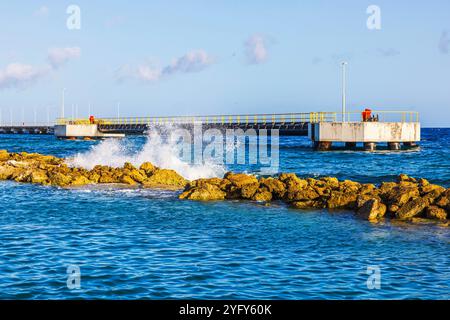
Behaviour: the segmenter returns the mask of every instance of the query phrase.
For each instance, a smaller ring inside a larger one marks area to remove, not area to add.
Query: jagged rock
[[[135,166],[128,162],[125,162],[123,168],[124,169],[131,170],[129,171],[136,170],[138,169]]]
[[[359,192],[361,195],[370,194],[378,193],[378,190],[377,190],[375,185],[373,184],[363,184],[360,189]]]
[[[46,183],[49,179],[45,171],[41,170],[36,170],[32,172],[30,176],[30,182],[33,183],[42,184]]]
[[[332,191],[330,197],[327,202],[327,207],[330,209],[351,209],[355,208],[358,195],[356,192],[348,192]]]
[[[308,182],[306,180],[298,178],[295,173],[282,173],[279,177],[278,179],[285,185],[286,192],[291,193],[293,193],[300,190],[305,188],[308,186]]]
[[[429,185],[422,186],[420,189],[420,193],[423,195],[427,194],[433,191],[438,190],[438,192],[443,193],[445,190],[446,189],[441,186],[433,184],[427,184]]]
[[[348,180],[344,180],[343,182],[340,182],[339,187],[339,191],[343,192],[344,193],[354,193],[358,192],[361,187],[361,185],[360,183]]]
[[[136,169],[134,170],[130,170],[128,173],[129,176],[134,180],[140,183],[143,183],[147,178],[147,176],[145,172],[141,172]]]
[[[360,217],[367,220],[371,221],[375,221],[383,218],[384,217],[387,210],[386,205],[382,203],[377,199],[370,199],[364,203],[362,207],[358,209],[357,214]]]
[[[112,183],[116,183],[118,182],[113,176],[111,173],[103,171],[98,182],[101,183],[108,184]]]
[[[131,177],[127,175],[123,175],[120,179],[121,182],[129,185],[136,185],[137,183],[136,181],[131,178]]]
[[[241,189],[241,197],[244,199],[252,199],[252,198],[258,190],[260,185],[259,182],[254,182],[256,183],[247,184],[243,185]]]
[[[421,178],[418,180],[419,185],[422,187],[424,187],[430,184],[430,182],[428,180]]]
[[[49,180],[50,184],[57,186],[66,186],[70,184],[71,180],[72,180],[70,176],[65,175],[59,172],[51,172],[49,176]]]
[[[152,163],[148,162],[143,162],[145,163],[142,163],[139,169],[144,171],[145,172],[147,176],[149,176],[154,173],[153,172],[157,170],[157,169]]]
[[[410,200],[416,198],[420,196],[420,193],[418,189],[413,187],[406,187],[398,186],[392,189],[384,195],[385,202],[391,207],[392,206],[393,208],[397,207],[401,207],[405,204]],[[394,211],[390,210],[392,211],[390,212],[396,212]]]
[[[292,191],[288,191],[285,195],[285,199],[288,201],[299,201],[314,200],[318,198],[319,198],[319,194],[315,191],[313,187],[308,186],[308,187]]]
[[[153,175],[146,179],[142,184],[146,187],[162,187],[167,186],[177,188],[182,188],[186,186],[187,180],[185,179],[173,170],[167,169],[160,169],[155,171]]]
[[[5,161],[9,160],[9,152],[8,154],[7,150],[0,150],[0,161]]]
[[[397,182],[411,182],[416,183],[417,181],[416,179],[408,176],[409,175],[404,174],[400,174],[397,178]]]
[[[431,219],[442,220],[446,220],[447,218],[447,212],[443,209],[437,206],[429,206],[426,210],[426,214],[427,218]]]
[[[396,217],[402,220],[409,219],[417,216],[420,215],[429,204],[429,200],[424,198],[418,198],[409,202],[399,209],[396,213]]]
[[[381,198],[377,195],[376,194],[372,194],[366,193],[367,194],[362,194],[358,195],[356,203],[356,208],[358,209],[362,207],[368,200],[376,199],[377,200],[381,203],[382,202]]]
[[[70,183],[71,186],[81,186],[89,184],[93,183],[89,180],[89,179],[82,175],[78,175],[74,177],[73,178]]]
[[[199,186],[193,188],[185,191],[179,196],[180,199],[184,199],[201,201],[224,200],[226,195],[227,194],[223,191],[216,185],[204,183]]]
[[[447,189],[447,190],[443,192],[439,198],[436,203],[436,205],[448,211],[450,211],[450,189]]]
[[[100,179],[101,176],[97,173],[95,172],[90,172],[88,176],[89,180],[93,182],[94,183],[98,183]]]
[[[320,209],[324,208],[324,204],[323,203],[319,201],[310,200],[308,201],[296,201],[291,203],[291,206],[297,209]]]
[[[272,193],[273,197],[277,199],[282,199],[286,191],[286,188],[284,184],[280,180],[273,178],[261,178],[260,181],[260,185],[266,188],[267,188],[268,191]]]
[[[223,178],[229,180],[232,184],[238,188],[242,188],[244,185],[258,183],[258,181],[256,177],[251,175],[241,174],[236,174],[229,172]]]
[[[256,193],[253,195],[252,200],[255,201],[263,202],[267,202],[272,200],[272,193],[266,189],[264,188],[260,188],[262,189],[258,189]]]
[[[321,181],[325,182],[326,185],[330,188],[334,189],[338,189],[339,187],[339,180],[337,178],[333,177],[325,177],[320,179]]]
[[[380,196],[384,198],[386,194],[387,194],[394,188],[398,187],[398,184],[394,182],[383,182],[380,187],[379,190],[379,192]]]

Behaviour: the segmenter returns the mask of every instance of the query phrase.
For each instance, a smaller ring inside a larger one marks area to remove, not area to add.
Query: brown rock
[[[260,185],[259,182],[253,182],[255,183],[247,184],[243,185],[241,189],[241,197],[244,199],[252,199],[252,198],[255,194],[259,188]]]
[[[447,213],[444,209],[440,208],[437,206],[429,206],[426,210],[426,214],[427,218],[431,219],[442,220],[446,220],[447,218]]]
[[[206,183],[185,191],[178,197],[181,199],[186,199],[200,201],[225,200],[226,193],[219,188],[218,186]]]
[[[136,170],[130,170],[128,174],[133,180],[139,182],[139,183],[143,183],[147,178],[147,176],[145,172],[141,172],[135,169]]]
[[[121,182],[129,185],[137,185],[137,182],[132,178],[128,175],[123,175],[120,179]]]
[[[447,190],[443,192],[439,198],[436,203],[436,205],[447,210],[448,211],[450,211],[450,189],[447,189]]]
[[[285,195],[285,199],[289,201],[299,201],[314,200],[318,198],[319,198],[319,194],[315,191],[313,187],[309,186],[308,187],[301,189],[300,189],[293,191],[288,191]]]
[[[166,186],[178,188],[182,188],[185,187],[188,181],[181,176],[173,170],[165,169],[160,169],[155,171],[153,175],[146,179],[142,184],[146,187],[162,187]]]
[[[102,173],[98,182],[101,183],[108,184],[113,183],[117,183],[118,181],[114,178],[112,174],[108,172],[102,171]]]
[[[330,198],[328,199],[327,204],[328,208],[333,209],[351,209],[355,208],[358,195],[356,192],[348,192],[332,191],[331,194]]]
[[[446,189],[438,185],[432,184],[427,184],[429,185],[422,186],[420,189],[421,194],[424,195],[436,190],[438,190],[439,193],[443,193],[445,190]]]
[[[267,188],[268,191],[272,193],[274,198],[279,199],[283,198],[284,195],[286,191],[285,185],[280,180],[273,178],[261,178],[260,181],[260,185],[266,188]]]
[[[362,194],[358,195],[356,203],[356,208],[360,208],[369,200],[375,199],[379,201],[380,202],[382,202],[380,197],[375,194]]]
[[[396,213],[396,217],[402,220],[409,219],[417,216],[420,215],[429,204],[429,200],[428,200],[424,198],[418,198],[409,202],[399,209]]]
[[[344,193],[357,193],[361,187],[361,185],[360,183],[348,180],[344,180],[342,183],[341,181],[339,187],[339,191],[340,191]]]
[[[71,180],[72,180],[70,176],[65,175],[59,172],[51,172],[49,176],[49,180],[50,184],[57,186],[66,186],[70,184]]]
[[[78,176],[73,177],[72,181],[70,183],[71,186],[81,186],[89,184],[91,184],[91,181],[87,178],[86,177],[81,175],[76,175]]]
[[[325,182],[325,183],[329,188],[334,189],[338,189],[339,187],[339,180],[337,178],[333,177],[325,177],[320,179],[321,181]]]
[[[297,209],[320,209],[324,208],[324,204],[323,203],[319,201],[314,201],[311,200],[307,201],[296,201],[291,203],[292,207],[296,208]]]
[[[418,181],[414,178],[407,176],[409,175],[404,174],[400,174],[397,178],[397,181],[400,182],[414,182],[414,183]]]
[[[242,173],[234,174],[230,172],[229,172],[223,177],[228,180],[235,186],[241,189],[244,185],[249,184],[257,183],[258,181],[255,176],[243,174]]]
[[[8,150],[0,150],[0,161],[5,161],[9,160],[9,156],[10,156],[8,152],[6,151]]]
[[[41,170],[36,170],[31,173],[30,180],[31,183],[43,184],[47,182],[49,179],[45,171]]]
[[[262,188],[260,189],[258,189],[256,193],[253,195],[252,200],[255,201],[263,202],[267,202],[272,200],[272,193],[267,190],[268,189]]]
[[[360,217],[367,220],[371,221],[375,221],[383,218],[385,215],[387,209],[386,206],[377,199],[371,199],[367,201],[366,201],[362,207],[358,209],[357,214]]]
[[[152,163],[148,162],[143,162],[145,163],[142,163],[139,169],[144,171],[145,172],[147,176],[149,176],[154,173],[153,172],[157,170],[157,169]]]

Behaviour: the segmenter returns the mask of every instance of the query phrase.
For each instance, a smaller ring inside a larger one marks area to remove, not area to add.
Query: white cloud
[[[49,12],[49,8],[48,7],[44,5],[45,6],[42,6],[34,12],[34,16],[41,17],[43,17],[48,16]]]
[[[18,63],[11,63],[4,68],[6,69],[0,70],[0,89],[8,88],[12,87],[21,88],[33,83],[39,79],[45,76],[49,73],[49,67],[42,68],[38,68],[30,65]]]
[[[81,49],[78,47],[67,47],[63,48],[53,48],[49,49],[48,54],[48,61],[53,68],[56,69],[60,67],[65,64],[65,63],[71,59],[75,58],[79,58],[81,54]]]
[[[247,39],[245,43],[245,51],[248,63],[253,64],[260,64],[265,62],[268,58],[268,41],[263,35],[259,34],[254,34]]]
[[[214,63],[214,59],[203,50],[193,50],[178,58],[173,60],[170,64],[162,68],[153,64],[141,64],[135,67],[128,65],[122,66],[116,73],[116,79],[120,82],[130,78],[136,79],[143,82],[150,83],[155,82],[178,73],[187,73],[200,72],[209,66]]]
[[[173,60],[172,63],[164,68],[162,73],[165,75],[169,75],[180,72],[181,73],[185,73],[198,72],[204,69],[213,63],[212,57],[207,54],[204,50],[195,50],[187,53],[181,57]]]
[[[450,38],[449,34],[447,30],[444,30],[442,33],[439,43],[439,48],[440,52],[444,54],[448,54],[450,49]]]

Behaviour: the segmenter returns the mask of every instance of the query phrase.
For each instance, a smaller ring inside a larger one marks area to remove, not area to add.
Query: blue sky
[[[62,88],[66,88],[66,115],[72,115],[72,105],[78,105],[78,116],[87,116],[89,102],[95,116],[115,116],[119,100],[121,116],[332,111],[340,111],[340,60],[349,60],[348,109],[359,110],[363,107],[420,111],[423,126],[450,126],[450,4],[449,0],[413,1],[351,1],[233,1],[133,1],[76,1],[58,1],[1,1],[0,6],[0,97],[0,106],[3,122],[9,121],[11,108],[14,121],[33,120],[35,110],[39,121],[45,121],[48,107],[51,119],[59,115]],[[81,30],[68,30],[66,8],[73,3],[81,8]],[[381,9],[381,30],[369,30],[365,24],[369,16],[365,11],[372,4]]]

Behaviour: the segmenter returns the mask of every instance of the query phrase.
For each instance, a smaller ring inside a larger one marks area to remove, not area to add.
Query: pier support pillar
[[[345,148],[348,149],[355,149],[357,144],[355,143],[357,142],[346,142],[345,144]]]
[[[314,146],[316,150],[321,151],[326,151],[331,149],[332,143],[333,142],[325,142],[321,141],[323,142],[314,142]]]
[[[393,150],[397,151],[401,149],[400,143],[398,142],[388,142],[388,146],[389,150]]]
[[[372,142],[365,142],[364,145],[364,150],[367,151],[375,151],[376,149],[376,143]]]
[[[404,142],[404,146],[408,148],[414,148],[418,146],[416,142]]]

